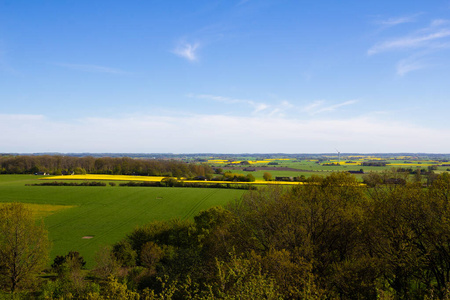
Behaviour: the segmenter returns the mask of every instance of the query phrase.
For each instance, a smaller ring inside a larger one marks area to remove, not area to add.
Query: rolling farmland
[[[71,250],[78,251],[87,259],[88,267],[92,267],[94,254],[100,246],[110,245],[122,238],[136,226],[148,223],[154,220],[165,220],[175,218],[186,219],[191,218],[200,211],[216,205],[222,205],[241,197],[245,191],[233,189],[167,187],[129,187],[116,185],[96,186],[29,186],[51,181],[77,182],[97,180],[106,183],[113,181],[118,182],[122,181],[161,182],[165,176],[145,176],[94,174],[85,175],[51,176],[17,175],[0,175],[0,203],[17,202],[28,203],[36,218],[43,218],[53,242],[51,257],[64,254]],[[447,168],[444,163],[429,160],[413,161],[409,158],[385,159],[390,164],[384,167],[362,166],[364,160],[377,160],[373,157],[341,157],[340,165],[332,165],[338,162],[334,156],[319,163],[315,160],[303,160],[282,158],[261,160],[251,157],[243,157],[242,160],[236,160],[232,163],[228,160],[208,160],[208,165],[217,168],[223,168],[223,172],[253,174],[257,181],[245,184],[259,185],[272,184],[303,184],[299,182],[267,181],[262,180],[264,172],[269,172],[274,176],[298,176],[325,175],[336,171],[359,170],[363,168],[365,172],[386,170],[393,167],[426,168],[437,164],[436,172],[444,172]],[[206,184],[234,184],[224,181],[185,180],[181,178],[185,183]],[[239,163],[246,159],[250,165],[244,166]],[[245,171],[250,166],[256,171]],[[361,174],[356,174],[357,178],[361,181]]]
[[[29,207],[43,217],[53,243],[51,258],[65,254],[70,250],[79,251],[88,263],[87,268],[92,266],[95,253],[101,246],[110,245],[124,237],[128,233],[137,225],[142,225],[155,220],[165,220],[175,218],[186,219],[191,218],[200,211],[216,205],[223,205],[240,197],[245,191],[230,189],[181,188],[139,187],[89,187],[25,186],[25,184],[38,183],[38,176],[28,175],[1,175],[0,180],[0,203],[21,202],[34,204]],[[61,209],[62,205],[70,208]]]

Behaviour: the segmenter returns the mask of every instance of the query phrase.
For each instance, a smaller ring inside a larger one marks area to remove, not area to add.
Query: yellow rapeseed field
[[[76,175],[54,176],[39,178],[42,180],[99,180],[122,181],[144,181],[159,182],[166,177],[148,176],[117,175],[90,174],[84,175]],[[241,182],[219,181],[213,181],[191,180],[183,180],[183,182],[190,183],[196,183],[213,184],[217,183],[224,184],[244,184],[275,185],[293,185],[304,184],[300,182],[267,181],[261,180],[257,180],[254,182]]]
[[[287,161],[291,159],[262,159],[264,160],[251,161],[247,161],[251,164],[265,164],[269,162],[276,161]],[[218,159],[210,159],[209,158],[208,163],[213,163],[224,164],[228,163],[235,164],[239,164],[243,161],[235,161],[229,162],[228,160]]]
[[[343,165],[361,165],[361,163],[360,162],[356,162],[348,163],[344,161],[345,162],[341,161],[340,164]]]
[[[388,165],[391,166],[433,166],[438,164],[420,163],[422,164],[414,163],[392,163]]]
[[[144,176],[122,175],[114,175],[94,174],[88,174],[84,175],[68,175],[58,176],[44,177],[39,179],[46,180],[110,180],[115,181],[113,180],[122,181],[140,181],[159,182],[166,177],[156,176]]]
[[[305,184],[302,182],[297,182],[277,181],[271,181],[257,180],[253,182],[242,182],[222,181],[211,181],[191,180],[186,180],[185,183],[193,183],[214,184],[241,184],[262,185],[294,185]]]
[[[120,181],[136,181],[159,182],[166,177],[158,176],[143,176],[121,175],[114,175],[92,174],[88,174],[84,175],[71,175],[57,176],[43,177],[39,180],[97,180]],[[298,185],[309,184],[302,182],[278,181],[271,181],[257,180],[253,182],[243,182],[221,181],[214,181],[192,180],[186,180],[182,179],[178,181],[181,181],[187,183],[218,184],[240,184],[263,185]]]

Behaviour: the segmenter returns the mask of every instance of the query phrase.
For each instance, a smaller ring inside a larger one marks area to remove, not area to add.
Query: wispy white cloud
[[[195,95],[197,94],[189,94],[188,97],[193,98],[211,100],[228,104],[244,104],[253,108],[253,113],[258,113],[266,110],[270,108],[270,105],[264,103],[246,99],[242,99],[227,97],[219,96],[215,95],[201,94]]]
[[[420,13],[417,14],[407,16],[395,17],[394,17],[382,20],[376,21],[377,24],[381,25],[385,28],[407,23],[415,22],[418,16],[422,14]]]
[[[440,29],[437,31],[433,32],[422,35],[417,35],[395,39],[388,41],[383,42],[376,45],[372,47],[367,51],[368,55],[372,55],[387,51],[394,50],[398,50],[423,47],[434,47],[429,43],[435,40],[442,39],[450,36],[450,29]]]
[[[309,113],[312,113],[316,111],[322,106],[323,106],[324,102],[323,100],[317,100],[307,105],[302,108],[302,111]]]
[[[256,104],[256,103],[252,105],[255,106],[255,111],[254,109],[253,113],[258,113],[262,111],[267,110],[270,106],[264,103],[258,103]]]
[[[400,53],[404,53],[408,56],[398,61],[395,67],[397,75],[403,76],[411,72],[427,68],[433,65],[426,62],[431,59],[436,52],[450,49],[450,21],[445,19],[435,19],[430,21],[429,25],[404,36],[386,40],[376,44],[367,50],[367,54],[370,56],[386,52],[395,51]],[[392,20],[393,24],[396,20]]]
[[[197,43],[185,43],[183,42],[178,45],[172,52],[177,55],[190,61],[194,61],[198,60],[198,57],[197,52],[201,44]]]
[[[336,110],[344,106],[346,106],[354,104],[358,102],[358,100],[350,100],[336,104],[330,105],[326,105],[326,102],[322,100],[317,100],[308,105],[304,106],[301,110],[308,113],[308,114],[313,115],[322,113],[327,112],[331,112]]]
[[[397,75],[402,76],[403,76],[410,72],[418,70],[423,69],[429,66],[429,64],[425,63],[422,59],[415,57],[417,56],[413,56],[399,61],[396,66],[396,71]]]
[[[329,105],[323,100],[314,101],[306,106],[300,107],[294,105],[288,101],[284,100],[274,104],[269,104],[252,100],[219,96],[206,94],[188,94],[187,96],[190,98],[204,99],[229,104],[243,104],[252,108],[253,109],[252,114],[255,115],[271,117],[284,117],[287,115],[291,115],[292,112],[297,111],[305,112],[311,116],[322,113],[335,111],[342,107],[354,104],[358,102],[358,100],[350,100],[335,104]]]
[[[85,64],[79,64],[59,63],[55,63],[55,65],[71,69],[85,72],[98,73],[120,74],[126,74],[128,73],[124,71],[119,69],[101,66],[97,65]]]
[[[202,94],[189,94],[188,97],[193,98],[209,100],[220,102],[228,104],[243,104],[252,108],[253,110],[251,113],[254,115],[279,116],[280,117],[284,116],[286,111],[290,109],[294,108],[294,105],[285,100],[279,103],[275,104],[268,104],[263,102],[259,102],[252,100],[236,98],[226,97],[214,95]]]
[[[430,152],[439,153],[446,152],[450,147],[450,130],[446,128],[436,129],[428,128],[418,124],[361,116],[348,119],[319,119],[303,120],[288,118],[261,116],[252,116],[240,117],[215,114],[213,115],[184,115],[180,116],[136,115],[113,118],[85,118],[80,120],[59,122],[40,116],[32,117],[0,116],[0,127],[4,152],[40,152],[47,151],[70,152],[148,152],[196,153],[200,152],[237,153],[247,152],[254,153],[281,152],[289,153],[328,152],[334,149],[336,144],[352,152]],[[421,136],[421,143],[417,143],[417,136]],[[158,130],[148,130],[155,127]]]
[[[432,21],[430,26],[433,27],[447,25],[450,23],[450,21],[445,19],[436,19]]]
[[[255,105],[255,102],[251,100],[242,99],[227,97],[214,95],[206,94],[188,94],[188,97],[193,98],[203,99],[212,100],[225,103],[232,104],[239,103],[243,103],[251,105]]]

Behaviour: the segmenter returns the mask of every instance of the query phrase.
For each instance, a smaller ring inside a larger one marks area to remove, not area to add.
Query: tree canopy
[[[12,292],[21,287],[26,287],[34,276],[44,268],[48,258],[49,244],[47,231],[42,223],[35,221],[30,211],[26,209],[24,205],[19,203],[13,203],[0,206],[0,283],[7,289]]]
[[[128,175],[139,175],[187,177],[191,177],[213,173],[212,168],[206,164],[190,163],[186,163],[178,160],[146,159],[135,159],[128,157],[105,157],[95,158],[90,156],[82,157],[78,157],[55,155],[39,155],[35,156],[29,155],[20,155],[16,156],[0,156],[0,173],[5,174],[33,174],[43,172],[58,175],[66,173],[84,174],[86,173]]]

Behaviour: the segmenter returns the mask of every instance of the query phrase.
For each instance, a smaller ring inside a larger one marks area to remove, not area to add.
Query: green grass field
[[[53,244],[51,254],[51,260],[57,255],[65,255],[69,250],[79,251],[86,260],[88,269],[93,266],[95,253],[101,246],[113,244],[121,239],[138,225],[142,225],[155,220],[165,220],[175,218],[185,219],[191,218],[200,211],[216,205],[222,205],[241,197],[244,190],[197,188],[134,187],[92,187],[26,186],[24,184],[39,182],[38,176],[28,175],[0,175],[0,203],[19,202],[38,204],[74,206],[67,209],[57,210],[45,216],[44,221]],[[82,239],[87,236],[94,236],[90,239]]]
[[[347,171],[358,171],[362,168],[365,173],[374,172],[382,172],[393,168],[397,168],[401,167],[405,168],[422,169],[422,168],[427,169],[428,166],[436,164],[434,161],[422,160],[413,161],[413,163],[405,164],[404,161],[408,161],[408,159],[386,159],[385,161],[392,163],[383,167],[373,166],[347,165],[343,164],[339,166],[325,166],[321,164],[318,164],[314,161],[289,159],[291,160],[273,160],[273,162],[277,162],[278,165],[271,166],[265,163],[260,163],[252,164],[251,167],[260,167],[262,166],[275,167],[275,169],[266,171],[259,170],[254,172],[246,172],[239,169],[240,166],[236,165],[236,168],[231,170],[225,170],[235,173],[246,174],[250,173],[257,179],[263,179],[264,172],[269,172],[274,179],[277,176],[295,177],[298,176],[303,175],[307,178],[313,175],[319,175],[326,176],[332,172]],[[440,173],[448,171],[450,168],[445,166],[438,166],[435,172]],[[243,157],[239,159],[251,161],[258,158],[253,157]],[[303,171],[288,171],[281,169],[284,167],[301,170]],[[342,162],[349,160],[358,161],[358,160],[345,157],[341,157]],[[227,164],[210,163],[217,167],[222,167]],[[357,179],[362,181],[362,174],[354,174]],[[330,157],[330,162],[337,162],[337,156],[335,157]],[[281,170],[276,170],[277,167]],[[328,161],[324,161],[325,164]]]
[[[86,259],[89,267],[93,267],[93,259],[96,251],[103,245],[110,245],[121,239],[138,225],[142,225],[155,220],[165,220],[175,218],[191,218],[200,211],[216,205],[223,205],[242,196],[244,190],[199,188],[128,187],[108,186],[104,187],[25,186],[25,184],[41,183],[40,176],[28,175],[0,175],[0,203],[17,202],[36,204],[29,206],[36,217],[42,217],[49,231],[53,245],[51,253],[52,260],[56,255],[65,255],[69,250],[79,251]],[[312,174],[326,176],[335,171],[358,170],[362,168],[365,172],[380,172],[397,166],[375,167],[365,167],[352,165],[332,166],[323,166],[312,161],[286,160],[278,160],[280,170],[269,170],[273,177],[280,176],[293,177],[303,175],[309,178]],[[239,170],[232,170],[233,173],[245,174],[250,173],[258,179],[262,180],[264,171],[246,172]],[[430,162],[425,160],[420,162],[423,166],[413,165],[407,165],[404,167],[425,168]],[[435,171],[439,173],[446,171],[450,168],[441,166]],[[394,164],[403,164],[403,160],[387,160]],[[286,167],[306,171],[286,171],[281,168]],[[82,238],[87,236],[92,236],[91,240]],[[362,181],[362,176],[358,174],[357,178]],[[256,167],[264,164],[255,164]]]

